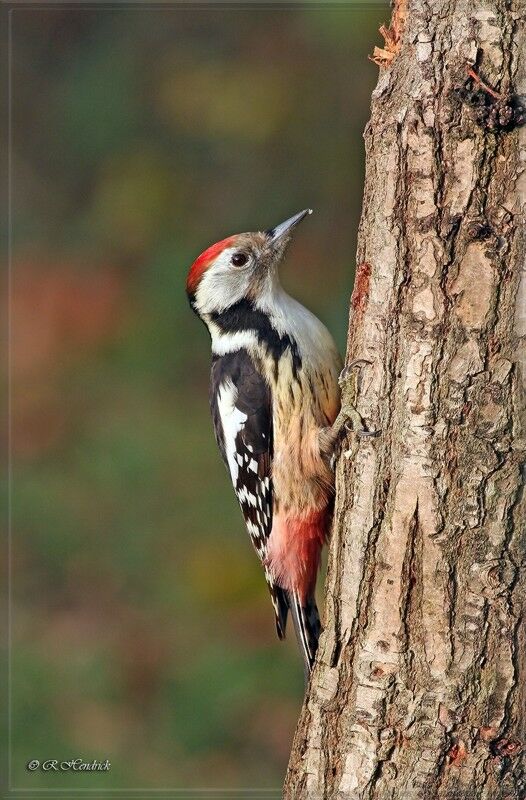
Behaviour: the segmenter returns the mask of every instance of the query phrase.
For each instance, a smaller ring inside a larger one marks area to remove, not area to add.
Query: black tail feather
[[[286,592],[287,599],[296,635],[304,661],[305,678],[307,682],[314,664],[321,628],[320,619],[315,599],[313,595],[307,599],[305,604],[302,603],[298,595],[294,592]]]
[[[284,639],[289,606],[288,596],[286,591],[280,587],[275,585],[267,580],[268,585],[272,600],[275,612],[275,619],[277,635],[280,640]]]
[[[299,595],[295,592],[288,591],[267,580],[275,612],[276,628],[279,639],[285,638],[286,625],[289,609],[296,636],[304,662],[305,679],[308,681],[314,662],[321,630],[319,614],[314,595],[309,596],[304,605],[300,600]]]

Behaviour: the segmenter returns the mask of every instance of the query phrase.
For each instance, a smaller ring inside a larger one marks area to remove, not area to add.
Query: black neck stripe
[[[301,366],[301,360],[296,341],[287,334],[280,335],[272,325],[268,315],[254,306],[252,302],[247,299],[243,299],[221,312],[215,312],[210,315],[211,321],[218,326],[223,333],[234,333],[244,331],[254,331],[260,344],[264,345],[269,353],[277,364],[284,352],[289,348],[292,356],[292,369],[294,378],[298,377],[297,373]]]

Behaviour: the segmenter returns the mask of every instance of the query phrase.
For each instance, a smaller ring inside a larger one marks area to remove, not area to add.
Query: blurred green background
[[[13,594],[12,767],[15,787],[273,787],[281,785],[303,692],[302,670],[292,631],[285,645],[277,643],[268,592],[213,438],[208,406],[209,343],[205,329],[189,310],[184,290],[187,268],[205,246],[234,232],[269,227],[308,205],[316,212],[298,231],[281,274],[286,288],[323,318],[344,350],[363,175],[363,130],[378,69],[367,60],[388,4],[374,8],[174,8],[15,9],[12,28],[13,228],[11,315],[13,432],[12,533]],[[30,758],[109,758],[110,773],[74,775],[25,771]]]

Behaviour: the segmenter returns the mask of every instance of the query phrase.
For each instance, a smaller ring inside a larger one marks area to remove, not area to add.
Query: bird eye
[[[243,252],[234,253],[231,259],[231,263],[236,266],[240,267],[245,265],[248,261],[248,255]]]

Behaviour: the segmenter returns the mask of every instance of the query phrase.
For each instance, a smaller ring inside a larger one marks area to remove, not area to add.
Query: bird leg
[[[349,387],[343,398],[341,410],[332,426],[320,429],[319,438],[320,449],[323,457],[331,465],[338,446],[345,434],[352,431],[357,436],[361,438],[371,438],[379,435],[379,431],[367,429],[363,419],[355,407],[360,387],[361,371],[363,366],[372,363],[363,359],[359,359],[352,362],[343,369],[339,377],[340,386],[349,379]]]

